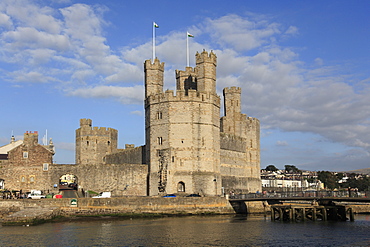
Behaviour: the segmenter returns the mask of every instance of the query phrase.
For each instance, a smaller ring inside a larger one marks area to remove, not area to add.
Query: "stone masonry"
[[[118,131],[112,128],[92,127],[92,119],[80,119],[80,126],[76,131],[76,165],[53,164],[54,148],[52,142],[46,146],[38,144],[38,132],[25,134],[23,144],[11,149],[0,157],[0,179],[5,180],[5,187],[14,190],[21,190],[25,192],[35,189],[46,191],[53,191],[53,185],[58,184],[62,175],[73,174],[80,190],[111,191],[113,196],[153,196],[174,193],[190,194],[195,193],[207,196],[217,196],[225,193],[246,193],[261,190],[260,169],[260,131],[259,120],[241,113],[241,87],[224,88],[224,116],[220,117],[221,99],[216,93],[216,74],[217,58],[214,53],[205,51],[196,54],[196,68],[186,67],[184,71],[176,70],[176,91],[168,90],[163,92],[164,64],[157,59],[144,61],[145,81],[145,145],[137,148],[127,143],[125,149],[117,149]],[[0,150],[7,150],[5,145]]]

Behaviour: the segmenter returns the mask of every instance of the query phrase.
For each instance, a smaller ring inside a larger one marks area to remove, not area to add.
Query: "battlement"
[[[155,104],[165,102],[173,102],[188,101],[192,101],[202,103],[210,103],[218,105],[220,104],[220,98],[219,96],[209,92],[199,92],[195,90],[188,90],[187,93],[183,90],[176,90],[176,95],[175,95],[173,90],[167,90],[163,93],[149,96],[146,100],[145,103],[146,105],[151,104]]]
[[[196,69],[191,67],[187,67],[186,66],[185,71],[179,70],[175,70],[176,78],[184,77],[187,76],[191,76],[196,77]]]
[[[224,94],[235,94],[233,93],[241,94],[241,88],[239,87],[227,87],[223,89]]]
[[[217,57],[212,51],[209,53],[206,51],[204,49],[202,53],[196,53],[196,63],[197,65],[203,63],[211,63],[215,65],[216,67],[217,63]]]
[[[144,64],[144,70],[159,70],[163,72],[164,70],[164,62],[161,63],[159,60],[159,59],[156,58],[153,64],[151,60],[146,60]]]
[[[110,134],[117,135],[118,131],[116,129],[104,127],[92,127],[92,120],[90,119],[80,119],[80,127],[79,131],[77,131],[76,135],[79,136],[80,136],[81,132],[80,134],[79,132],[83,131],[84,134],[88,133],[88,134],[93,136],[96,135],[102,136],[107,135],[112,135]]]
[[[80,126],[82,127],[83,126],[87,126],[92,127],[92,120],[90,119],[80,119]]]

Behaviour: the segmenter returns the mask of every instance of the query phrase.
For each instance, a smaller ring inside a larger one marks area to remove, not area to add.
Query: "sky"
[[[8,144],[13,134],[18,141],[26,131],[38,131],[41,144],[44,136],[52,139],[56,148],[54,164],[73,164],[75,160],[75,133],[81,118],[90,118],[96,127],[109,127],[119,130],[119,148],[124,148],[125,144],[144,145],[144,81],[143,62],[152,58],[153,21],[160,26],[155,30],[156,57],[165,64],[165,89],[175,89],[175,69],[184,70],[186,66],[186,32],[195,36],[189,40],[190,67],[195,67],[194,55],[198,51],[213,51],[217,56],[217,92],[222,98],[222,89],[231,86],[242,87],[242,112],[261,121],[261,169],[271,164],[281,169],[286,165],[294,165],[301,170],[322,171],[345,171],[370,167],[370,23],[369,18],[370,0],[316,0],[306,1],[244,0],[222,1],[218,0],[158,1],[104,0],[0,0],[0,146]]]

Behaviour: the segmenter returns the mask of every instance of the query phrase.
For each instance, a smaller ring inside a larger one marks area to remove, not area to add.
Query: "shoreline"
[[[224,197],[211,197],[191,198],[181,197],[173,198],[151,197],[121,197],[117,198],[103,198],[99,199],[85,198],[40,199],[40,200],[25,199],[19,200],[0,200],[0,215],[2,226],[19,225],[34,225],[49,222],[61,222],[91,220],[117,219],[150,218],[198,216],[233,215],[270,215],[271,210],[270,205],[265,206],[263,202],[247,202],[242,205],[236,205],[230,202]],[[352,205],[345,205],[353,209],[354,214],[370,214],[370,204]]]

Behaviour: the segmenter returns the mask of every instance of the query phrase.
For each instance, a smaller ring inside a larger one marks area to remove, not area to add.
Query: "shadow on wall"
[[[247,215],[248,213],[247,207],[245,202],[241,201],[243,202],[232,201],[234,202],[229,202],[233,208],[236,214],[240,214]]]

